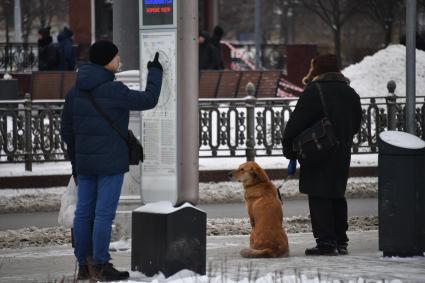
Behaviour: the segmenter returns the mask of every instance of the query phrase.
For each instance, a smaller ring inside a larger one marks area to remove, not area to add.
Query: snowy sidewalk
[[[304,249],[314,245],[311,233],[288,234],[291,254],[290,258],[268,259],[242,259],[239,255],[239,250],[248,245],[248,236],[212,236],[207,238],[207,277],[191,277],[174,281],[187,283],[198,282],[216,282],[210,279],[232,279],[237,281],[250,277],[252,282],[261,277],[261,282],[287,282],[295,274],[308,277],[306,282],[330,281],[334,279],[355,282],[365,282],[358,279],[361,278],[374,281],[399,279],[403,282],[425,282],[425,257],[420,257],[403,259],[399,258],[382,258],[378,248],[378,231],[370,231],[366,232],[350,232],[350,255],[346,256],[326,257],[304,257]],[[32,248],[17,250],[0,250],[0,282],[57,282],[65,278],[64,282],[71,282],[74,268],[74,258],[72,250],[69,246],[49,248]],[[131,251],[112,252],[115,266],[124,269],[130,269]],[[162,278],[155,277],[148,278],[137,272],[131,272],[131,281],[138,282],[150,282],[157,278],[160,283]],[[397,280],[392,282],[401,282]]]

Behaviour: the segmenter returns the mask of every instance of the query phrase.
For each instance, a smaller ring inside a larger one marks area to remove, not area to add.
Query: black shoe
[[[114,281],[125,280],[129,278],[129,272],[125,271],[118,271],[118,270],[114,268],[112,264],[108,262],[109,263],[101,264],[97,264],[93,266],[94,272],[95,280],[104,281]]]
[[[305,255],[310,256],[320,255],[331,256],[337,256],[338,254],[338,252],[336,248],[335,247],[323,246],[317,246],[315,247],[306,249],[305,251]]]
[[[77,280],[88,280],[90,277],[88,265],[80,265],[78,269]]]
[[[337,249],[339,254],[342,255],[348,255],[348,251],[347,246],[343,245],[345,246],[338,246]]]

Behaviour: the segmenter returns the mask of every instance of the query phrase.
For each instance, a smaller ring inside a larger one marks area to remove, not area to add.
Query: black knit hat
[[[118,50],[117,46],[112,43],[111,41],[105,40],[99,40],[91,45],[89,51],[89,58],[91,62],[99,65],[104,66],[111,62],[113,58],[117,55],[118,51]]]

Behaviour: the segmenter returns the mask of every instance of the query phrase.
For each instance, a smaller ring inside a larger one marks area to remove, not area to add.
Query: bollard
[[[387,97],[385,97],[387,105],[387,115],[388,119],[387,120],[387,124],[388,130],[396,130],[396,122],[397,102],[396,104],[397,96],[395,95],[396,83],[392,80],[388,82],[387,87],[389,94]]]
[[[25,94],[25,108],[24,106],[25,112],[25,170],[28,171],[32,171],[32,137],[31,128],[32,104],[30,94],[26,93],[28,94]]]
[[[255,161],[256,152],[255,147],[255,107],[256,101],[255,92],[256,90],[254,84],[250,81],[246,86],[246,90],[247,96],[245,97],[247,113],[247,130],[246,153],[246,157],[247,161]]]

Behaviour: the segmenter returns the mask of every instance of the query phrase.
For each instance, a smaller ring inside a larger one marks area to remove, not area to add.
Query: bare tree
[[[391,43],[393,28],[398,16],[402,13],[404,5],[404,0],[363,0],[360,6],[362,11],[368,15],[374,21],[380,25],[383,29],[385,33],[385,46]]]
[[[0,0],[1,14],[0,21],[3,20],[5,24],[5,34],[6,44],[9,44],[10,40],[9,41],[10,23],[12,22],[13,18],[12,19],[13,11],[12,0]]]
[[[23,35],[24,42],[28,42],[28,39],[34,29],[38,29],[52,25],[54,18],[61,19],[66,18],[67,12],[68,11],[67,0],[21,0],[22,13],[22,17]]]
[[[349,18],[355,14],[358,10],[359,0],[300,0],[300,4],[306,8],[310,10],[319,17],[332,30],[334,39],[335,53],[338,59],[339,65],[341,62],[341,32],[343,27],[346,23]]]

